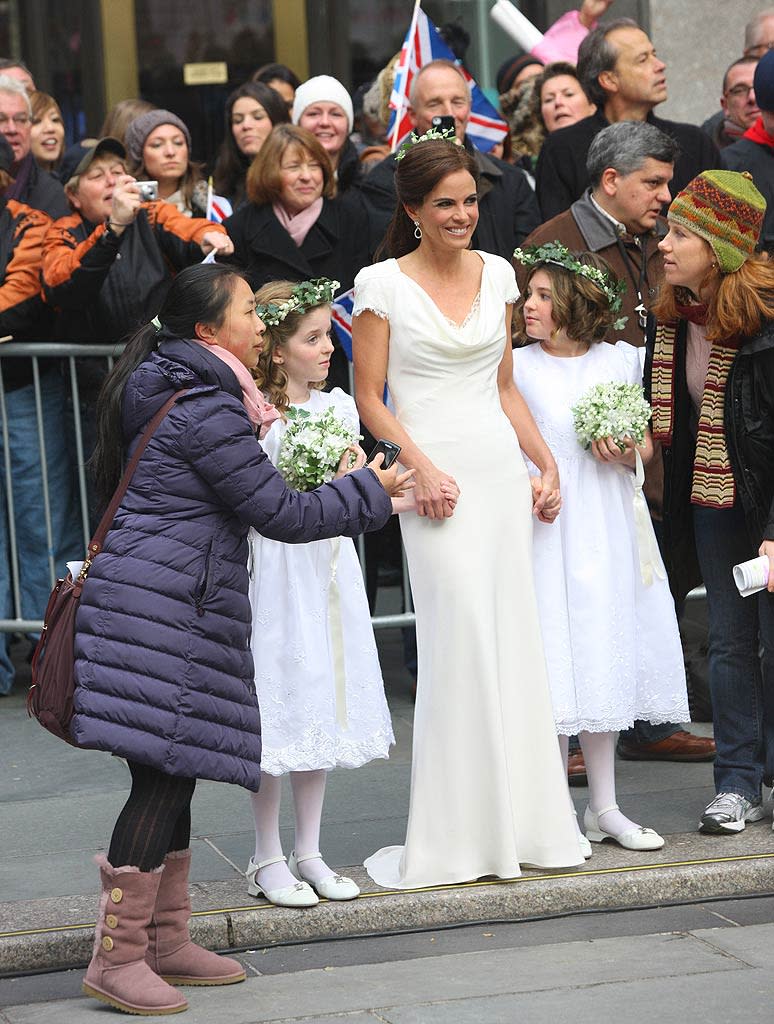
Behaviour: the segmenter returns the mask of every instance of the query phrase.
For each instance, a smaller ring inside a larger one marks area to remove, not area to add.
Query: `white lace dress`
[[[515,433],[501,406],[496,376],[505,348],[505,311],[518,295],[513,268],[501,257],[479,253],[484,264],[479,299],[462,325],[449,322],[424,290],[393,259],[362,270],[356,279],[354,315],[368,309],[389,320],[388,386],[398,420],[421,450],[458,481],[461,492],[453,517],[438,521],[407,512],[400,516],[417,619],[418,679],[414,720],[410,809],[405,844],[381,849],[364,862],[369,874],[381,886],[407,888],[474,879],[484,875],[518,876],[522,862],[551,867],[574,865],[582,861],[554,725],[532,577],[531,488]]]
[[[352,538],[327,539],[304,544],[284,544],[250,531],[251,564],[250,597],[253,620],[251,643],[255,662],[255,681],[262,722],[262,770],[274,776],[294,771],[357,767],[375,758],[387,758],[394,739],[361,570]],[[332,404],[340,418],[359,426],[354,400],[338,388],[329,393],[314,391],[302,407],[317,414]],[[261,442],[269,458],[276,465],[286,424],[278,419]]]
[[[642,376],[639,350],[621,340],[616,344],[596,343],[582,356],[567,359],[550,355],[537,343],[514,351],[514,378],[558,464],[563,501],[562,510],[554,525],[534,521],[534,555],[535,579],[557,730],[560,735],[574,735],[580,731],[609,732],[631,727],[636,718],[658,723],[689,720],[683,656],[673,602],[666,578],[656,577],[648,587],[642,582],[633,513],[633,472],[626,468],[602,464],[580,446],[575,434],[571,408],[593,384],[614,381],[640,383]]]

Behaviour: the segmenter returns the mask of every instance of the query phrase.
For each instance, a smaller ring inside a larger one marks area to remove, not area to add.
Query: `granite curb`
[[[364,892],[355,902],[333,904],[323,901],[317,907],[301,911],[275,907],[247,896],[243,878],[192,884],[191,890],[194,913],[190,928],[195,939],[207,948],[239,950],[395,932],[432,929],[473,923],[528,920],[550,916],[705,901],[720,898],[774,894],[774,842],[770,828],[750,828],[737,837],[703,837],[695,833],[671,836],[665,848],[653,853],[633,853],[609,844],[594,848],[594,857],[581,868],[553,873],[526,871],[520,879],[492,880],[396,893],[376,889],[360,867],[340,869],[356,879]],[[91,955],[97,895],[1,903],[0,908],[0,975],[84,967]]]

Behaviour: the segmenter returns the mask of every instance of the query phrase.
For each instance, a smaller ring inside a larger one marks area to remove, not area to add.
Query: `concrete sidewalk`
[[[243,955],[248,981],[226,989],[184,989],[190,1007],[184,1019],[191,1024],[227,1021],[231,1024],[513,1024],[517,1021],[539,1024],[570,1020],[575,1024],[596,1024],[600,1021],[656,1021],[660,1024],[730,1024],[769,1024],[774,986],[770,965],[774,924],[748,922],[771,913],[770,899],[753,908],[738,903],[724,904],[718,915],[706,908],[644,914],[644,921],[613,915],[589,921],[569,936],[553,926],[546,937],[519,926],[499,926],[417,936],[397,949],[388,940],[372,939],[366,943],[328,944],[319,947],[290,950],[283,964],[259,952]],[[0,996],[16,1000],[0,1002],[0,1020],[6,1024],[81,1024],[116,1017],[106,1006],[79,995],[79,977],[68,975],[0,983]]]
[[[390,759],[352,771],[331,772],[323,823],[322,848],[328,860],[363,885],[363,897],[349,904],[324,904],[307,911],[288,911],[248,897],[242,872],[253,850],[252,818],[247,794],[233,787],[201,782],[193,804],[193,929],[198,939],[213,948],[244,948],[334,936],[373,934],[469,921],[519,920],[597,908],[631,907],[750,893],[774,893],[774,843],[769,818],[737,837],[702,837],[695,832],[699,813],[713,793],[711,764],[619,762],[619,795],[624,811],[670,837],[663,851],[637,855],[610,844],[598,847],[585,869],[546,876],[531,871],[513,882],[485,882],[398,894],[376,890],[359,866],[374,849],[403,840],[409,795],[412,705],[410,680],[402,668],[400,632],[387,630],[378,635],[398,743]],[[74,750],[55,740],[25,715],[23,675],[15,692],[0,703],[0,974],[72,966],[88,961],[96,903],[97,870],[91,862],[94,852],[104,848],[128,789],[128,773],[123,762],[102,753]],[[292,845],[292,807],[289,794],[283,805],[283,838],[288,852]],[[586,790],[573,791],[580,811],[585,806]]]

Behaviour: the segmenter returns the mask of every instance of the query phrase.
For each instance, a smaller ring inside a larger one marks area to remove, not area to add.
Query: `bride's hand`
[[[415,494],[417,514],[432,519],[439,519],[448,518],[453,514],[459,492],[456,482],[449,474],[444,473],[431,464],[427,467],[417,471]]]
[[[340,459],[334,479],[339,479],[348,473],[362,468],[365,464],[367,456],[361,446],[354,444],[346,448]],[[349,463],[353,456],[354,456],[353,462]]]

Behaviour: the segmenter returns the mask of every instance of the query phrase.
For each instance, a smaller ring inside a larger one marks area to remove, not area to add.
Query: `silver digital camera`
[[[138,191],[141,197],[144,202],[155,201],[158,197],[158,182],[149,180],[147,181],[141,181],[137,182]]]

